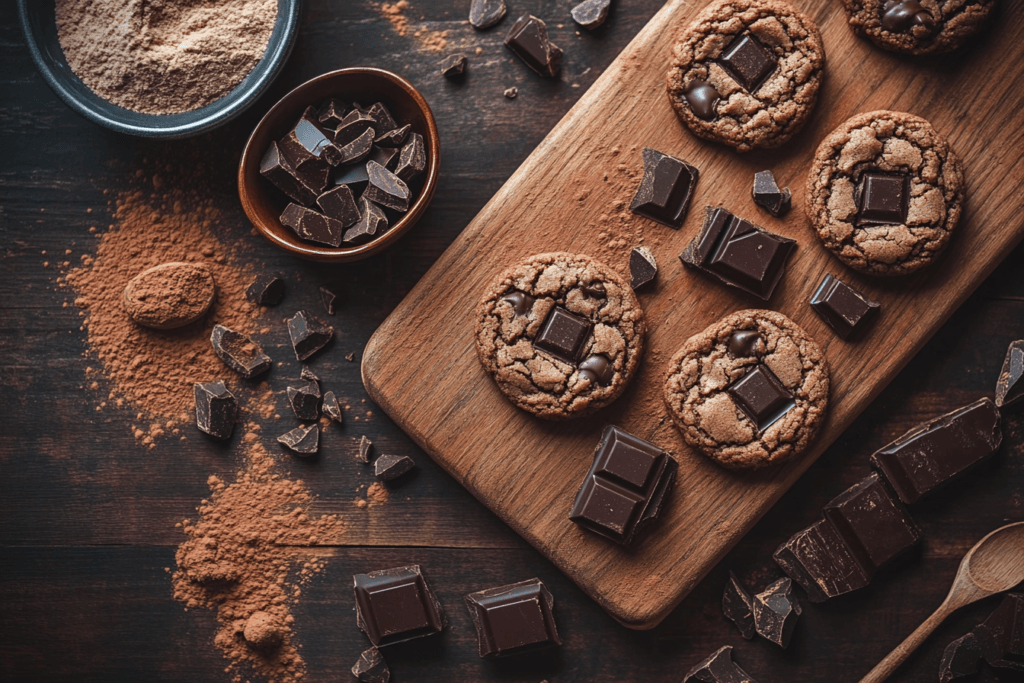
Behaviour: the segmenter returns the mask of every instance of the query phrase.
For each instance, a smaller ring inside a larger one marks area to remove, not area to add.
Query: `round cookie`
[[[996,0],[843,0],[849,23],[856,32],[866,36],[880,48],[890,51],[915,55],[937,54],[956,50],[980,30],[996,4]]]
[[[718,0],[705,7],[685,30],[673,49],[673,59],[666,77],[668,97],[679,118],[696,136],[729,145],[742,152],[758,148],[775,148],[786,142],[802,127],[815,105],[823,73],[825,53],[820,34],[813,21],[782,0]]]
[[[829,372],[822,350],[800,327],[780,313],[764,310],[744,310],[729,315],[687,340],[670,362],[664,390],[664,397],[671,416],[688,444],[729,469],[753,469],[773,464],[798,456],[814,438],[828,406]]]
[[[521,408],[545,419],[564,420],[588,415],[611,403],[622,393],[638,367],[643,348],[645,328],[643,312],[632,290],[611,268],[587,256],[561,252],[534,255],[505,271],[491,284],[477,309],[476,343],[480,361],[508,399]]]
[[[964,198],[964,180],[960,162],[943,137],[924,119],[907,113],[876,111],[857,115],[847,120],[825,138],[817,150],[807,181],[807,215],[823,244],[848,266],[863,273],[884,276],[897,276],[914,272],[932,262],[946,246],[961,214]]]

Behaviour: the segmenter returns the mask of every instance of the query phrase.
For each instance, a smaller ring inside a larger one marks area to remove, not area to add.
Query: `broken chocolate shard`
[[[312,372],[308,366],[303,366],[300,374],[300,378],[306,380],[313,381],[319,383],[319,377]]]
[[[375,144],[380,146],[394,148],[402,145],[411,129],[411,123],[400,127],[379,135],[374,141]]]
[[[724,616],[735,624],[744,638],[750,640],[755,636],[755,624],[753,612],[753,598],[731,570],[722,598],[722,610]]]
[[[445,57],[438,65],[442,76],[452,79],[463,75],[467,61],[466,54],[458,53]]]
[[[334,137],[334,144],[340,147],[352,142],[365,133],[367,129],[373,129],[376,123],[373,117],[366,111],[358,108],[354,108],[343,118],[335,132]]]
[[[810,305],[821,318],[843,339],[849,339],[858,331],[865,328],[879,311],[880,304],[868,298],[844,282],[827,273],[810,301]]]
[[[688,683],[692,681],[699,681],[703,683],[756,683],[753,678],[732,660],[732,646],[723,646],[709,657],[689,670],[684,677],[683,683]]]
[[[342,222],[313,210],[291,202],[280,215],[280,223],[292,229],[297,236],[305,240],[334,247],[340,246],[344,232],[344,226]]]
[[[687,245],[680,258],[685,265],[698,269],[725,284],[736,288],[767,301],[771,296],[784,274],[786,261],[797,245],[796,241],[770,232],[732,214],[723,208],[708,206],[703,224],[698,236]]]
[[[247,337],[222,325],[218,324],[213,327],[211,335],[211,344],[216,355],[230,368],[247,379],[257,376],[270,369],[272,361],[262,350],[258,345]]]
[[[643,178],[629,207],[631,211],[676,229],[680,227],[684,219],[700,173],[697,168],[683,161],[649,148],[644,148],[642,153],[644,166]]]
[[[995,405],[1001,408],[1010,406],[1024,399],[1024,339],[1010,343],[997,383],[995,393]]]
[[[638,290],[653,281],[656,277],[658,271],[657,264],[653,251],[648,246],[640,246],[632,249],[630,255],[629,267],[630,271],[631,287],[634,291]]]
[[[333,335],[334,329],[306,311],[300,310],[291,318],[287,320],[289,334],[297,360],[304,361],[321,349],[330,341]]]
[[[1002,439],[999,410],[990,398],[983,398],[969,405],[953,411],[912,429],[871,456],[871,464],[882,473],[904,503],[913,503],[986,460],[998,450]]]
[[[403,181],[407,183],[424,171],[427,165],[425,143],[423,137],[417,133],[410,133],[407,141],[401,149],[394,174]]]
[[[756,630],[758,634],[784,648],[788,647],[798,619],[802,612],[801,607],[793,592],[792,582],[791,578],[782,578],[772,584],[762,592],[753,597],[753,611]]]
[[[579,364],[578,369],[580,378],[585,378],[593,384],[595,383],[601,386],[608,386],[611,382],[614,376],[614,366],[604,354],[595,354],[586,358]]]
[[[445,617],[439,602],[430,589],[419,566],[413,565],[353,575],[353,588],[355,596],[357,625],[367,636],[373,645],[379,647],[439,633],[445,626]]]
[[[368,158],[372,150],[376,138],[376,134],[374,128],[367,128],[364,132],[348,143],[338,148],[342,164],[355,164]]]
[[[714,86],[704,80],[694,79],[688,83],[684,91],[683,96],[695,116],[706,121],[714,120],[717,116],[715,105],[720,101],[721,96]]]
[[[982,657],[982,652],[973,632],[970,632],[960,638],[950,642],[944,650],[939,669],[939,683],[950,683],[970,677],[977,673],[979,669],[979,661]]]
[[[549,41],[545,22],[540,19],[529,14],[523,14],[514,24],[504,39],[504,43],[510,50],[539,75],[546,77],[554,77],[560,69],[562,57],[562,50]]]
[[[382,209],[372,202],[368,201],[365,197],[361,197],[359,203],[361,214],[360,220],[345,232],[343,241],[347,244],[361,244],[369,241],[385,232],[388,226],[388,220]]]
[[[343,184],[329,189],[318,197],[316,201],[326,216],[339,222],[342,226],[347,228],[357,222],[360,217],[359,208],[350,186]]]
[[[994,667],[1024,671],[1024,594],[1012,593],[1005,596],[1000,604],[986,620],[974,628],[973,632],[977,640],[982,656],[988,664]]]
[[[373,448],[372,442],[364,435],[362,435],[360,441],[358,452],[358,459],[364,463],[369,463]]]
[[[511,86],[503,91],[503,96],[509,99],[515,99],[518,93],[518,90],[516,86]]]
[[[344,117],[348,112],[350,108],[347,104],[340,100],[335,98],[330,98],[318,109],[317,119],[321,126],[332,133],[339,127]]]
[[[764,355],[766,348],[763,338],[759,332],[754,330],[740,330],[733,333],[730,337],[727,348],[729,353],[738,358],[760,357]]]
[[[571,15],[574,21],[585,28],[592,30],[603,24],[608,15],[610,4],[610,0],[585,0],[571,9]]]
[[[484,29],[489,28],[499,23],[506,13],[506,4],[504,0],[472,0],[469,16],[469,23],[478,29]]]
[[[829,521],[823,519],[794,535],[775,551],[773,558],[780,567],[805,590],[812,602],[818,603],[868,585],[870,578],[860,565],[839,533]]]
[[[782,191],[778,186],[771,171],[767,170],[755,173],[752,195],[753,201],[759,206],[765,209],[774,216],[778,217],[788,212],[791,205],[791,193],[788,187]]]
[[[383,481],[391,481],[403,475],[412,470],[415,466],[415,462],[408,456],[400,456],[385,454],[377,458],[374,464],[375,477]]]
[[[478,649],[480,657],[489,658],[519,654],[561,644],[553,614],[554,599],[545,585],[538,578],[475,592],[464,597],[478,635]]]
[[[534,347],[539,349],[565,363],[576,364],[590,334],[593,325],[590,320],[575,314],[560,306],[554,306],[551,310],[533,342]]]
[[[725,49],[720,57],[719,61],[741,86],[750,93],[755,93],[758,89],[776,69],[777,61],[771,52],[767,49],[749,32],[744,32],[735,38]]]
[[[321,302],[329,315],[334,315],[336,308],[338,296],[333,290],[333,289],[327,286],[322,286],[318,289]]]
[[[759,434],[762,433],[796,406],[795,399],[792,394],[766,365],[759,363],[754,366],[742,377],[727,388],[727,392],[734,400],[736,404],[753,422]]]
[[[333,391],[329,391],[324,394],[323,398],[322,407],[324,414],[339,424],[343,424],[343,415],[341,407]]]
[[[379,135],[395,130],[398,126],[387,107],[381,102],[376,102],[364,112],[374,120],[374,128]]]
[[[316,381],[310,380],[301,385],[287,387],[287,395],[288,401],[298,419],[302,421],[313,421],[319,419],[319,407],[321,396],[320,388]]]
[[[258,305],[266,306],[278,304],[283,297],[285,290],[285,286],[284,282],[281,278],[274,275],[266,274],[258,274],[246,290],[246,297],[249,301]]]
[[[410,205],[411,193],[407,185],[396,175],[379,164],[371,160],[367,164],[368,184],[363,193],[362,198],[386,208],[401,212],[407,211]]]
[[[278,144],[281,151],[287,160],[296,168],[312,159],[322,160],[333,166],[341,162],[341,156],[339,150],[315,120],[315,115],[308,110],[293,128]]]
[[[390,672],[386,662],[376,647],[373,647],[361,653],[360,657],[351,669],[351,674],[363,683],[388,683],[390,679]]]
[[[316,193],[312,188],[307,187],[297,175],[295,170],[282,154],[276,142],[271,142],[260,163],[260,174],[288,196],[295,201],[306,204],[315,202]]]
[[[856,221],[858,225],[905,224],[909,204],[910,176],[906,174],[868,173],[864,173],[855,191],[855,200],[857,208]]]
[[[237,421],[238,411],[238,404],[236,399],[221,379],[213,382],[194,384],[195,407],[197,428],[215,439],[224,440],[230,437]]]
[[[319,440],[319,433],[318,424],[315,423],[307,426],[300,426],[282,435],[277,438],[277,441],[298,455],[303,456],[315,454],[318,452]]]
[[[534,298],[520,291],[514,291],[502,297],[502,300],[507,302],[512,305],[514,313],[518,317],[523,317],[529,314],[535,302]]]

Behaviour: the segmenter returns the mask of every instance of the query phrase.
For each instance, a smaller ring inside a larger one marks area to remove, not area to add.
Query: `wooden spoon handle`
[[[904,661],[910,654],[920,646],[935,629],[956,608],[950,606],[947,600],[909,636],[863,678],[859,683],[880,683],[888,678]]]

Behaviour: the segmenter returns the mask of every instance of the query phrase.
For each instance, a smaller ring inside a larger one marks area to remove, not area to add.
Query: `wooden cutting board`
[[[791,0],[819,24],[826,48],[826,77],[812,121],[785,149],[744,155],[695,138],[679,123],[664,94],[664,76],[673,42],[703,3],[674,0],[661,9],[474,219],[372,337],[365,350],[361,373],[370,396],[428,453],[474,495],[536,547],[624,625],[642,630],[657,625],[861,412],[1024,235],[1024,68],[1024,3],[1003,2],[998,19],[972,48],[953,56],[921,60],[891,55],[852,35],[839,2]],[[566,423],[547,423],[511,406],[480,366],[474,346],[475,307],[488,283],[506,266],[532,254],[560,250],[595,255],[628,276],[628,248],[641,243],[652,247],[661,267],[656,288],[640,295],[648,326],[648,346],[640,371],[625,394],[595,416]],[[816,146],[827,133],[852,114],[878,109],[906,110],[929,119],[963,159],[967,183],[966,208],[950,246],[941,261],[920,274],[898,279],[866,278],[846,268],[820,245],[803,213],[805,178]],[[727,472],[686,447],[667,414],[661,398],[666,363],[686,339],[728,312],[759,306],[781,311],[803,326],[824,348],[833,374],[829,416],[811,452],[786,465],[751,473]],[[660,523],[630,551],[583,531],[568,520],[569,509],[606,423],[613,423],[670,451],[679,462],[679,477]],[[704,205],[719,205],[800,243],[782,282],[768,305],[683,268],[677,257],[699,228]],[[702,173],[686,223],[677,231],[630,214],[625,209],[641,177],[641,150],[645,145],[687,160]],[[826,272],[834,273],[882,304],[882,315],[864,337],[850,344],[839,339],[808,306],[809,297]],[[776,220],[751,203],[752,174],[770,167],[781,184],[792,188],[794,210]],[[868,444],[841,457],[865,458],[881,444]]]

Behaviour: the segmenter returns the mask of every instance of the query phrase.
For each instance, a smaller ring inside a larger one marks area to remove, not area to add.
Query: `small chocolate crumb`
[[[574,21],[585,28],[592,30],[602,25],[607,18],[610,6],[610,0],[585,0],[574,7],[571,11],[571,15]]]
[[[363,434],[360,441],[358,453],[358,459],[364,463],[369,463],[373,446],[371,441]]]
[[[320,382],[320,378],[311,371],[308,366],[303,366],[300,374],[300,378],[306,380],[311,380],[316,382]]]
[[[298,360],[303,361],[307,359],[325,346],[331,339],[334,331],[332,327],[319,320],[304,310],[300,310],[286,322],[294,351]]]
[[[463,75],[467,61],[466,55],[461,53],[457,53],[444,58],[439,64],[439,68],[442,75],[447,78],[454,78]]]
[[[351,673],[360,681],[364,683],[388,683],[390,676],[390,672],[386,662],[376,647],[371,647],[360,655],[359,659],[351,669]]]
[[[353,352],[349,352],[345,357],[346,360],[350,362],[354,362],[355,357],[355,353]]]
[[[375,476],[379,479],[386,481],[391,481],[408,472],[416,466],[414,462],[409,456],[398,456],[386,454],[381,456],[374,462]]]
[[[313,421],[319,419],[319,405],[321,394],[317,381],[308,380],[305,384],[295,387],[291,386],[287,387],[287,394],[288,400],[297,418],[302,421]]]
[[[319,295],[322,303],[326,311],[329,315],[334,315],[335,313],[338,296],[329,286],[321,286],[319,289]]]
[[[517,87],[513,86],[506,89],[503,94],[506,98],[510,99],[514,99],[517,95],[518,91]]]
[[[765,209],[774,216],[778,217],[788,212],[791,204],[791,193],[789,187],[780,190],[770,169],[755,174],[752,192],[753,201],[759,206]]]
[[[343,423],[343,416],[341,407],[333,391],[327,391],[323,397],[323,412],[329,417],[339,424]]]
[[[216,355],[231,369],[248,379],[267,371],[271,366],[271,359],[263,352],[261,348],[247,337],[219,324],[214,326],[211,336],[211,344]]]
[[[298,455],[302,456],[314,454],[318,452],[319,439],[319,432],[318,425],[315,423],[310,425],[298,427],[282,435],[277,438],[278,442],[285,446]]]

